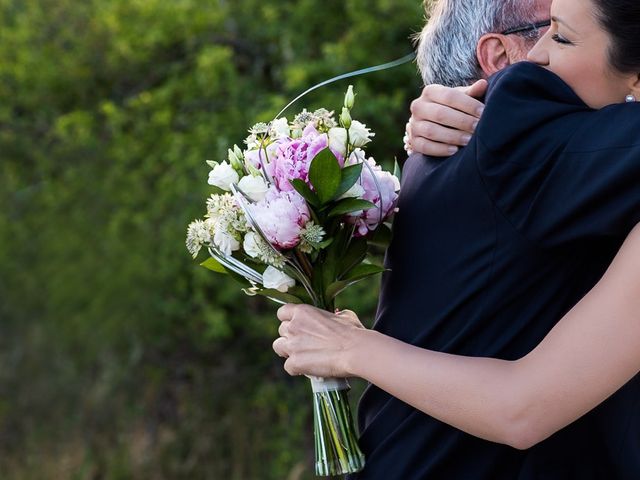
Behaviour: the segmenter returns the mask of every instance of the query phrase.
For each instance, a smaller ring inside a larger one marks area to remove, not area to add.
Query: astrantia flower
[[[259,122],[249,129],[249,133],[253,135],[265,135],[269,133],[270,128],[268,124],[263,122]]]
[[[186,245],[189,252],[195,259],[204,244],[205,245],[211,242],[211,237],[210,230],[203,220],[196,220],[188,226],[186,241]]]
[[[313,223],[315,222],[311,221],[306,224],[304,228],[301,232],[301,241],[299,245],[299,249],[304,253],[311,253],[313,249],[317,249],[319,244],[322,242],[326,233],[322,227]]]
[[[303,111],[294,117],[294,119],[292,123],[293,127],[298,129],[303,130],[311,124],[315,126],[316,117],[312,112],[308,112],[305,108]]]
[[[303,198],[296,191],[279,191],[272,187],[261,202],[251,206],[252,214],[259,225],[267,240],[278,249],[289,249],[295,247],[300,241],[301,231],[310,218],[309,210]]]
[[[240,248],[240,242],[243,233],[248,231],[249,227],[242,211],[231,194],[225,194],[221,195],[211,195],[207,201],[207,222],[211,223],[213,227],[212,243],[227,255],[229,255]]]
[[[334,112],[323,108],[320,108],[314,112],[315,127],[319,130],[326,132],[337,125],[337,123],[334,118]]]
[[[213,194],[207,199],[207,218],[217,219],[222,216],[235,215],[239,212],[239,208],[233,195],[226,193],[221,195]]]

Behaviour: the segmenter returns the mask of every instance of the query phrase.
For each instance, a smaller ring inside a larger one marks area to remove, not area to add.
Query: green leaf
[[[303,180],[299,179],[294,179],[290,181],[290,182],[294,189],[312,206],[316,208],[320,206],[320,200],[316,194],[309,187]]]
[[[352,198],[347,198],[338,202],[335,207],[331,209],[328,216],[331,217],[338,216],[349,213],[362,210],[366,210],[375,206],[376,205],[371,202],[364,200]]]
[[[366,256],[367,252],[367,240],[364,238],[355,238],[352,239],[346,252],[341,261],[341,267],[338,271],[338,278],[340,279],[356,266],[362,263]]]
[[[312,161],[309,171],[309,179],[315,190],[321,205],[330,201],[335,195],[341,182],[341,169],[337,159],[328,147],[318,153]]]
[[[326,248],[330,246],[334,241],[334,239],[333,238],[329,238],[315,245],[317,249],[321,250]]]
[[[389,225],[383,222],[368,238],[369,242],[373,245],[384,248],[388,247],[391,241],[392,237],[392,231]]]
[[[382,272],[386,270],[382,267],[370,264],[361,264],[354,268],[344,280],[334,282],[325,290],[325,299],[334,299],[336,296],[349,287],[365,279]]]
[[[353,268],[342,280],[348,281],[357,280],[369,277],[369,276],[384,272],[386,269],[383,267],[378,265],[363,263]]]
[[[400,182],[402,179],[402,170],[396,158],[394,161],[394,168],[393,175],[397,177]]]
[[[210,257],[199,265],[203,267],[215,272],[220,273],[227,274],[228,272],[227,271],[218,261],[211,257]]]
[[[292,294],[284,293],[274,289],[251,289],[251,293],[259,295],[264,296],[278,303],[286,303],[301,304],[305,303],[302,299]],[[249,293],[246,290],[245,293]]]
[[[342,169],[341,181],[337,191],[334,197],[336,198],[341,196],[349,190],[357,182],[360,177],[362,170],[363,166],[362,162],[354,165],[348,166]]]

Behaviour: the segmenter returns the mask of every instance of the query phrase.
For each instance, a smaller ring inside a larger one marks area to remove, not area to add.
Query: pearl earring
[[[636,102],[637,101],[636,97],[632,94],[630,94],[626,96],[625,101],[628,103]]]

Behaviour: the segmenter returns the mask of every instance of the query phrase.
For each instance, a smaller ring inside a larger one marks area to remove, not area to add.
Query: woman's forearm
[[[528,448],[531,442],[527,435],[527,421],[519,387],[518,363],[488,358],[467,357],[430,351],[413,346],[371,330],[360,330],[346,355],[346,367],[352,375],[363,378],[408,404],[435,418],[466,432],[490,441],[507,444],[517,448]]]
[[[557,323],[537,347],[523,357],[515,361],[445,354],[415,347],[372,330],[366,330],[353,312],[334,314],[303,305],[286,305],[279,310],[281,336],[274,343],[274,350],[285,359],[285,369],[292,375],[305,374],[329,377],[356,376],[364,378],[394,396],[433,417],[478,437],[524,449],[538,443],[593,409],[640,372],[640,226],[631,233],[610,267],[597,286]]]

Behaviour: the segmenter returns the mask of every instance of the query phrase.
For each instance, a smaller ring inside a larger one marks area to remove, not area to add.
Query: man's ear
[[[510,61],[507,47],[504,36],[496,33],[490,33],[482,36],[478,42],[476,52],[478,61],[481,68],[484,73],[488,77],[510,65]]]

